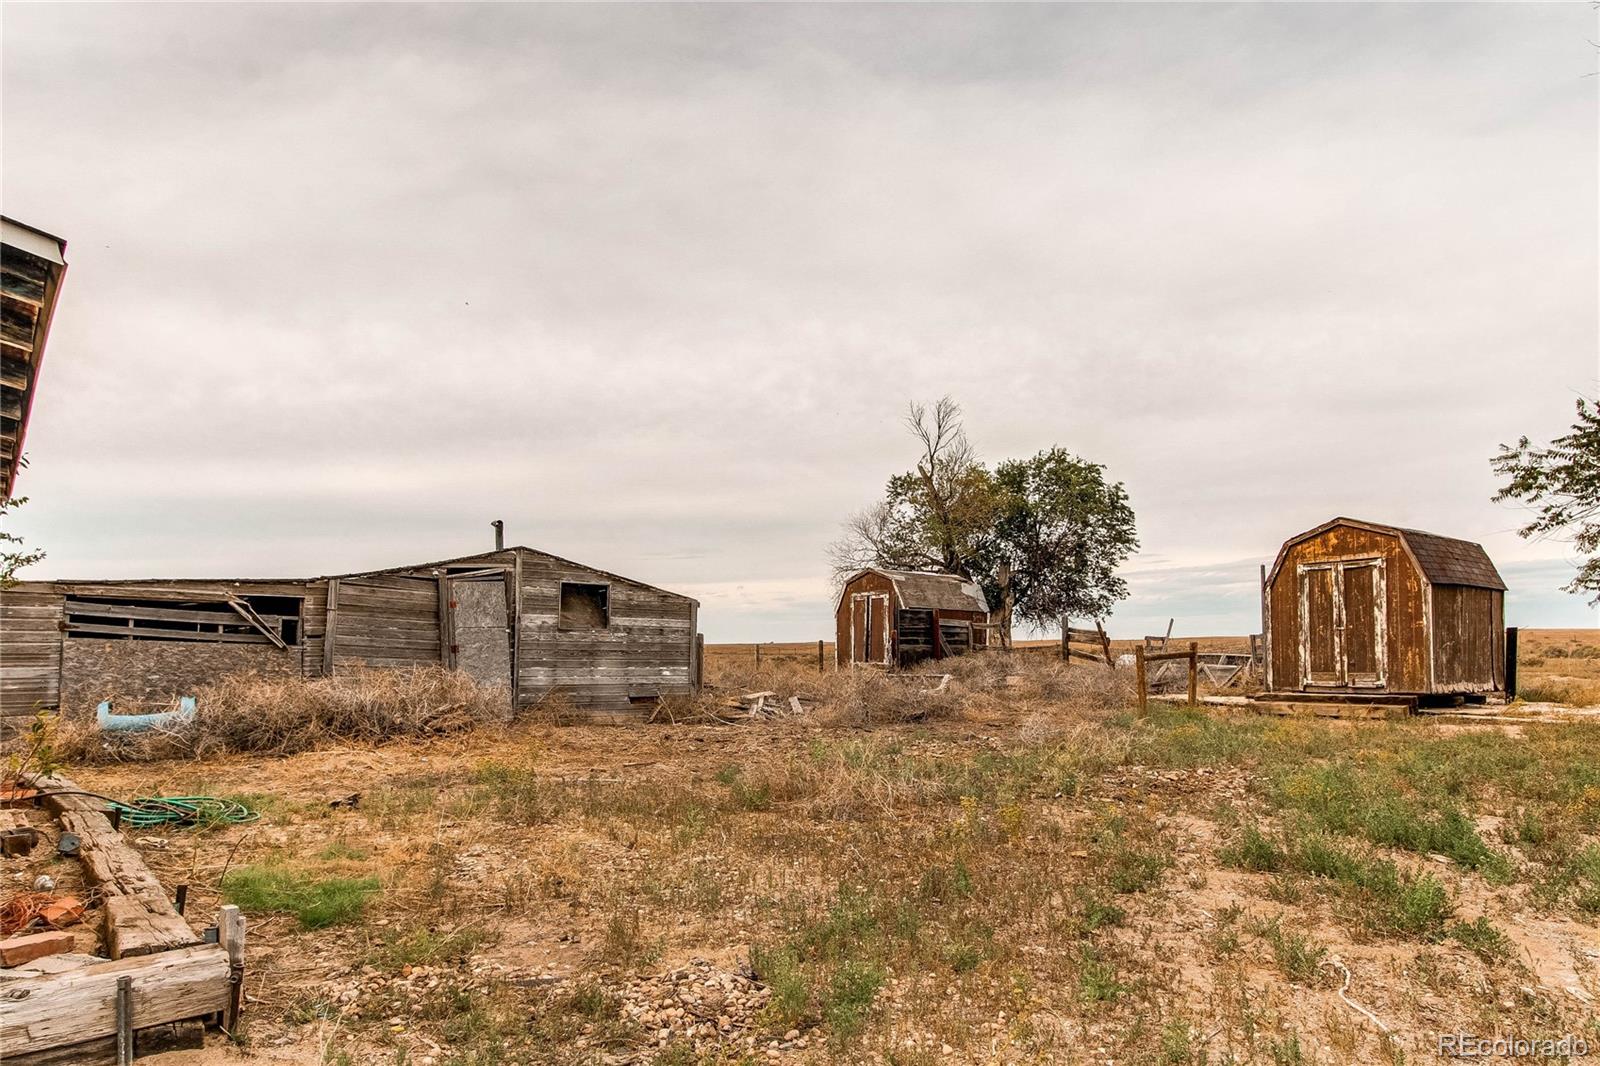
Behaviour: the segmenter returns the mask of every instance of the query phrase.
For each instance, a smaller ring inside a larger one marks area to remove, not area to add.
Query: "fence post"
[[[754,649],[754,662],[755,670],[759,671],[761,664],[761,647],[760,643],[756,643],[753,645]]]
[[[1063,616],[1061,624],[1060,658],[1063,663],[1070,665],[1070,640],[1069,629],[1070,619]]]
[[[1142,643],[1135,648],[1136,672],[1136,683],[1139,705],[1140,715],[1147,713],[1147,671],[1145,659],[1145,650]]]
[[[1514,700],[1517,695],[1517,679],[1518,641],[1519,631],[1518,627],[1507,627],[1505,631],[1505,682],[1506,696],[1508,700]]]
[[[817,643],[817,660],[819,673],[825,672],[824,661],[824,640],[819,639]]]
[[[1189,645],[1188,663],[1189,667],[1188,690],[1188,704],[1191,709],[1197,707],[1198,647],[1197,642],[1191,641]]]

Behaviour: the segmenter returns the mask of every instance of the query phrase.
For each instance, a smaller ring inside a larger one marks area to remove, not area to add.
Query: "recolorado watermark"
[[[1472,1059],[1511,1058],[1530,1058],[1573,1059],[1591,1055],[1591,1046],[1584,1037],[1572,1035],[1546,1038],[1484,1037],[1459,1032],[1438,1035],[1437,1053],[1441,1056]]]

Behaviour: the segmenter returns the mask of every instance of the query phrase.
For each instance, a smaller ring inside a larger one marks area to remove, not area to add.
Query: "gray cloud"
[[[114,575],[321,572],[454,555],[483,545],[490,517],[504,517],[514,538],[700,595],[712,639],[809,637],[826,627],[825,543],[910,455],[896,420],[906,399],[956,394],[985,455],[996,459],[1059,443],[1103,462],[1130,486],[1146,551],[1117,629],[1178,610],[1242,632],[1254,615],[1234,594],[1285,536],[1342,512],[1481,539],[1507,570],[1527,562],[1531,614],[1595,616],[1553,589],[1560,547],[1516,540],[1517,512],[1493,505],[1487,458],[1501,440],[1560,429],[1575,392],[1596,387],[1596,134],[1588,10],[1554,5],[706,6],[9,6],[3,47],[5,211],[68,237],[72,264],[29,441],[28,507],[16,527],[53,553],[41,572]]]

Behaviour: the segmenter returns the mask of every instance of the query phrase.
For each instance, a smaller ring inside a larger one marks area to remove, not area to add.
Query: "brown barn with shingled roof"
[[[1340,517],[1289,539],[1279,552],[1263,587],[1263,628],[1267,641],[1266,688],[1279,692],[1378,692],[1421,696],[1476,695],[1505,691],[1504,583],[1481,544],[1431,533]]]

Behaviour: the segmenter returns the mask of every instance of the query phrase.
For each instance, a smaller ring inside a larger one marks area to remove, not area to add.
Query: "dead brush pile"
[[[854,726],[957,719],[965,715],[989,718],[1002,714],[1044,713],[1068,705],[1076,711],[1107,713],[1127,707],[1133,698],[1131,674],[1092,664],[1063,664],[1053,655],[1019,652],[1009,654],[993,651],[929,662],[901,671],[861,668],[822,672],[794,663],[776,663],[758,670],[746,667],[720,670],[701,695],[670,704],[672,721],[714,721],[731,698],[758,692],[775,692],[780,705],[792,695],[815,707],[818,720],[827,725]]]
[[[63,723],[55,747],[61,757],[78,762],[138,761],[186,757],[201,758],[230,753],[290,754],[336,743],[378,743],[399,738],[425,737],[464,732],[484,724],[506,722],[510,716],[509,697],[505,689],[481,686],[465,674],[440,667],[420,667],[408,670],[371,670],[330,678],[268,678],[235,674],[198,690],[195,718],[174,728],[125,733],[101,733],[92,721]]]

